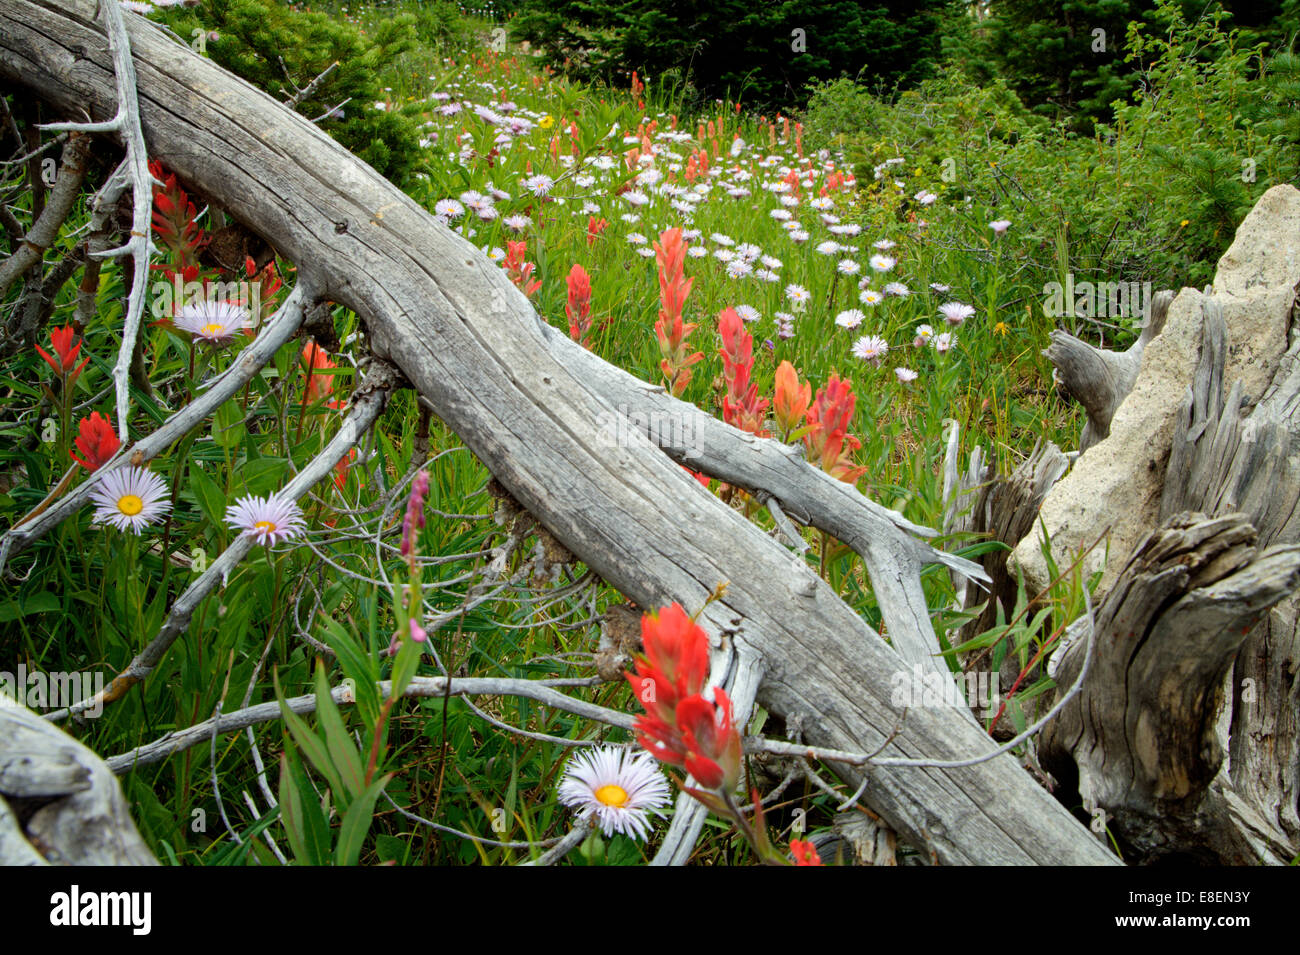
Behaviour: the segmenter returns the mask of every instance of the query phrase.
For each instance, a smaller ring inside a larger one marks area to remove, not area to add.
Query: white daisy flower
[[[876,290],[868,288],[860,292],[859,299],[862,304],[870,306],[874,306],[880,303],[884,297],[882,293]]]
[[[753,267],[742,258],[737,257],[727,263],[726,268],[726,273],[730,278],[737,279],[741,279],[749,277],[753,272]]]
[[[753,263],[762,253],[761,248],[753,243],[742,243],[736,247],[735,252],[747,262]]]
[[[781,269],[783,264],[781,260],[769,255],[763,255],[759,261],[767,268],[775,271]]]
[[[898,282],[890,282],[885,285],[883,290],[886,295],[892,295],[900,297],[906,297],[910,294],[910,290],[904,283]]]
[[[918,377],[918,373],[911,369],[900,366],[895,369],[895,374],[900,383],[907,383],[913,381]]]
[[[872,269],[878,272],[886,272],[892,269],[896,263],[896,259],[882,254],[872,255],[869,261]]]
[[[722,262],[727,263],[731,262],[736,256],[735,252],[729,249],[724,248],[720,248],[713,251],[713,256]]]
[[[531,224],[531,219],[527,216],[520,214],[514,214],[502,220],[504,225],[512,231],[518,233],[525,231]]]
[[[917,327],[914,340],[913,345],[918,348],[922,347],[930,341],[934,334],[933,328],[928,324],[922,324]]]
[[[775,283],[780,281],[780,277],[778,273],[766,268],[761,268],[754,271],[755,277],[764,282]]]
[[[841,259],[836,266],[839,273],[845,275],[855,275],[859,273],[861,267],[858,262],[851,259]]]
[[[290,540],[301,535],[306,530],[300,507],[294,501],[273,495],[262,498],[248,495],[227,508],[226,522],[245,536],[253,536],[258,544],[270,546],[282,540]]]
[[[1005,233],[1011,224],[1009,220],[1000,219],[987,223],[996,235],[1001,235]]]
[[[173,320],[174,326],[179,330],[190,333],[195,340],[200,340],[213,346],[223,345],[232,341],[238,333],[252,327],[252,321],[248,310],[234,303],[222,301],[200,301],[191,305],[186,305],[179,309]]]
[[[464,207],[458,200],[447,198],[438,201],[435,205],[434,211],[435,215],[445,221],[449,221],[461,217],[465,211]]]
[[[570,759],[558,789],[560,803],[578,809],[579,820],[586,821],[594,817],[607,838],[619,833],[644,841],[649,836],[648,815],[664,816],[660,808],[670,803],[670,789],[652,756],[645,752],[633,754],[624,748],[602,747],[579,753]]]
[[[622,198],[630,204],[637,207],[647,205],[650,201],[649,197],[641,191],[632,190],[622,194]]]
[[[819,254],[826,255],[834,255],[840,251],[841,247],[839,243],[833,240],[827,240],[818,244],[815,249]]]
[[[934,203],[938,198],[937,194],[923,190],[914,195],[914,200],[923,206],[928,206]]]
[[[897,245],[894,241],[887,239],[883,239],[873,243],[873,247],[882,252],[888,251]]]
[[[956,344],[957,338],[955,334],[946,332],[935,336],[933,340],[935,351],[940,354],[946,353]]]
[[[795,242],[798,243],[807,241],[811,236],[808,232],[801,229],[793,229],[788,234],[790,239]]]
[[[715,232],[709,237],[712,242],[719,245],[729,247],[735,245],[735,241],[730,237],[720,233]]]
[[[939,311],[944,317],[947,323],[954,326],[960,326],[966,320],[975,314],[975,310],[972,306],[958,302],[949,302],[939,306]]]
[[[538,196],[545,196],[554,185],[554,181],[551,177],[541,174],[536,174],[525,179],[520,183],[524,188]]]
[[[888,345],[885,339],[879,336],[864,336],[856,341],[853,346],[853,354],[860,359],[873,362],[877,366],[888,351]]]
[[[745,304],[735,306],[736,313],[746,322],[752,322],[757,321],[762,317],[757,309],[752,306]]]
[[[785,291],[785,295],[790,302],[798,307],[801,307],[807,304],[811,297],[810,293],[805,287],[795,284],[786,285]]]
[[[90,497],[96,508],[93,519],[95,523],[111,524],[119,529],[139,535],[145,527],[160,520],[171,508],[168,485],[161,477],[142,468],[131,466],[116,468],[99,479],[90,492]]]
[[[950,286],[942,283],[931,283],[929,287],[934,291],[940,293],[946,293],[950,290]]]
[[[858,327],[866,316],[860,309],[848,309],[838,313],[835,319],[836,324],[842,327],[852,329]]]
[[[631,232],[626,235],[626,240],[630,243],[636,245],[645,245],[648,241],[645,235],[635,232]]]
[[[704,246],[698,245],[690,245],[687,250],[687,255],[694,258],[700,258],[708,256],[708,250]]]
[[[769,214],[772,218],[779,221],[787,221],[793,218],[792,213],[784,209],[774,209],[769,212]]]

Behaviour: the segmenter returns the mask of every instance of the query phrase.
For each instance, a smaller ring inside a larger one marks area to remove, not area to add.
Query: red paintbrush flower
[[[566,315],[568,319],[571,338],[586,347],[591,347],[586,339],[591,327],[590,309],[591,287],[590,278],[582,266],[575,263],[566,279],[567,293]]]
[[[719,329],[723,344],[719,351],[724,360],[724,376],[728,387],[723,402],[724,420],[733,426],[765,438],[764,422],[768,401],[757,397],[757,385],[750,380],[754,361],[752,350],[752,335],[745,331],[743,320],[733,308],[726,308],[719,314]]]
[[[78,457],[76,453],[70,452],[71,457],[89,472],[94,472],[111,460],[120,447],[120,442],[111,425],[111,419],[103,416],[98,412],[93,412],[90,416],[79,421],[79,434],[74,444],[84,457]]]
[[[636,674],[625,674],[646,712],[636,723],[638,741],[658,760],[685,768],[706,789],[733,789],[740,775],[741,738],[734,726],[730,699],[722,689],[705,690],[709,665],[707,635],[677,603],[642,618],[642,637],[645,654],[636,660]]]
[[[88,362],[88,357],[79,364],[75,364],[82,342],[77,338],[75,329],[70,325],[50,331],[51,346],[57,355],[57,359],[39,345],[35,346],[36,350],[59,377],[64,379],[65,387],[71,387]]]
[[[791,840],[790,847],[795,866],[823,866],[822,862],[813,843],[809,841]]]
[[[661,369],[673,395],[678,398],[685,390],[692,376],[692,366],[703,358],[700,352],[690,353],[685,340],[697,326],[693,323],[683,323],[682,316],[685,303],[694,282],[684,276],[684,263],[686,247],[679,227],[663,231],[654,247],[659,270],[660,298],[659,317],[654,327],[662,358]]]

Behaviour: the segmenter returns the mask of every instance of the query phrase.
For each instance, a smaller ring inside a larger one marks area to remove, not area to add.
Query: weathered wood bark
[[[1237,823],[1222,786],[1211,786],[1224,756],[1216,731],[1224,678],[1258,617],[1300,586],[1300,544],[1256,551],[1256,532],[1240,514],[1208,519],[1200,514],[1181,514],[1148,536],[1132,557],[1096,617],[1097,656],[1083,690],[1043,732],[1040,751],[1043,765],[1064,783],[1075,777],[1083,806],[1103,810],[1129,861],[1160,861],[1168,857],[1225,864],[1285,863],[1297,851],[1279,830],[1261,839],[1257,821],[1247,830]],[[1082,640],[1062,650],[1054,672],[1058,682],[1072,682],[1083,663]]]
[[[1096,617],[1097,657],[1082,692],[1043,733],[1043,766],[1077,789],[1085,805],[1103,812],[1135,862],[1175,857],[1232,864],[1286,863],[1300,851],[1295,807],[1300,787],[1296,728],[1297,589],[1300,585],[1300,544],[1295,543],[1297,490],[1293,410],[1300,392],[1299,343],[1290,350],[1273,386],[1248,418],[1241,418],[1241,384],[1222,397],[1227,332],[1219,309],[1207,300],[1200,361],[1187,392],[1164,483],[1160,527],[1132,555]],[[1057,682],[1070,682],[1082,663],[1081,643],[1073,642],[1052,660]],[[1223,738],[1224,682],[1235,661],[1236,673],[1228,683],[1231,743]],[[1225,746],[1231,754],[1230,769],[1222,771]],[[1200,508],[1210,515],[1179,513],[1184,508]]]
[[[1227,342],[1222,320],[1216,314],[1207,321],[1203,349],[1196,377],[1183,402],[1180,430],[1173,443],[1161,506],[1162,516],[1193,507],[1214,515],[1242,511],[1258,532],[1259,547],[1300,542],[1300,338],[1294,338],[1271,383],[1249,415],[1243,416],[1244,391],[1236,380],[1225,398],[1223,394]],[[1253,629],[1238,653],[1231,681],[1228,776],[1238,800],[1287,835],[1291,847],[1300,847],[1300,633],[1300,595],[1292,594],[1274,606]]]
[[[1155,294],[1151,304],[1151,313],[1143,327],[1139,339],[1128,350],[1121,352],[1099,349],[1062,330],[1051,331],[1051,343],[1044,353],[1055,366],[1054,376],[1061,390],[1081,403],[1088,415],[1080,439],[1079,450],[1084,451],[1109,435],[1111,421],[1119,406],[1132,389],[1140,370],[1142,354],[1148,342],[1161,331],[1174,296],[1172,291],[1165,290]]]
[[[135,829],[116,777],[96,754],[49,723],[6,696],[0,699],[0,865],[151,865],[158,864]]]
[[[772,711],[801,722],[807,742],[841,748],[873,748],[903,724],[885,754],[957,760],[989,752],[992,743],[970,721],[954,710],[915,708],[904,715],[890,703],[890,676],[904,661],[819,580],[796,592],[787,587],[790,557],[768,537],[704,490],[635,429],[610,447],[597,424],[617,407],[557,356],[529,303],[484,256],[310,124],[140,20],[131,22],[143,127],[153,155],[266,238],[333,298],[363,318],[373,351],[394,363],[524,507],[596,572],[643,607],[677,600],[696,608],[723,581],[730,589],[703,614],[706,625],[761,654],[768,668],[758,699]],[[1107,864],[1114,858],[1007,756],[961,769],[869,769],[868,799],[895,830],[938,862]],[[0,77],[22,84],[69,115],[84,108],[97,118],[113,114],[113,77],[92,0],[0,0]],[[862,775],[844,772],[855,786]],[[889,545],[906,552],[914,543]]]

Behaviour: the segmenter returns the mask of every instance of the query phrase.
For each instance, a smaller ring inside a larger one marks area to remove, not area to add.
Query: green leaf
[[[351,866],[357,863],[366,836],[369,830],[373,816],[374,804],[380,794],[392,778],[390,774],[382,777],[370,785],[350,806],[343,820],[335,853],[335,864],[342,866]]]
[[[320,616],[323,642],[334,651],[342,666],[345,676],[353,681],[356,700],[363,722],[373,725],[378,720],[380,704],[377,686],[378,675],[374,660],[339,622],[330,617]]]
[[[62,603],[58,595],[47,591],[42,591],[23,599],[6,601],[0,604],[0,623],[9,622],[27,616],[61,610]]]
[[[317,713],[319,722],[323,729],[330,758],[343,783],[349,803],[359,797],[365,788],[363,763],[358,749],[347,732],[339,710],[332,698],[323,664],[318,664],[316,671]],[[342,801],[343,793],[335,791],[340,800],[340,808],[346,808]]]
[[[326,746],[311,730],[303,720],[289,708],[283,696],[278,680],[278,672],[273,672],[273,680],[276,694],[284,721],[294,740],[303,751],[311,763],[326,779],[330,787],[336,794],[344,792],[342,782],[331,760]]]
[[[191,489],[204,516],[216,526],[221,526],[226,512],[227,502],[225,495],[217,484],[199,466],[192,466],[189,472]]]
[[[311,785],[296,753],[290,745],[281,757],[281,779],[280,796],[281,818],[296,859],[306,865],[328,865],[331,843],[328,822],[321,808],[312,797]]]
[[[219,446],[226,449],[234,448],[243,440],[246,430],[243,422],[244,412],[236,401],[228,401],[219,407],[214,417],[212,435],[214,442]]]

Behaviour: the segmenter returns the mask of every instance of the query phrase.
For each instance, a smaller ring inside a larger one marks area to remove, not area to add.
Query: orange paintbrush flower
[[[662,357],[661,368],[670,391],[676,397],[680,397],[691,378],[693,365],[703,358],[700,352],[689,353],[685,340],[697,326],[692,323],[683,323],[682,318],[685,303],[694,282],[684,276],[685,244],[679,227],[663,232],[654,247],[659,268],[660,308],[655,330]]]
[[[591,285],[589,276],[580,264],[575,264],[566,278],[567,294],[566,315],[569,322],[569,331],[571,338],[586,347],[590,348],[587,338],[591,326],[590,311]]]
[[[782,361],[776,372],[773,410],[778,425],[787,436],[800,426],[811,399],[811,383],[807,382],[800,386],[797,372],[789,361]]]

